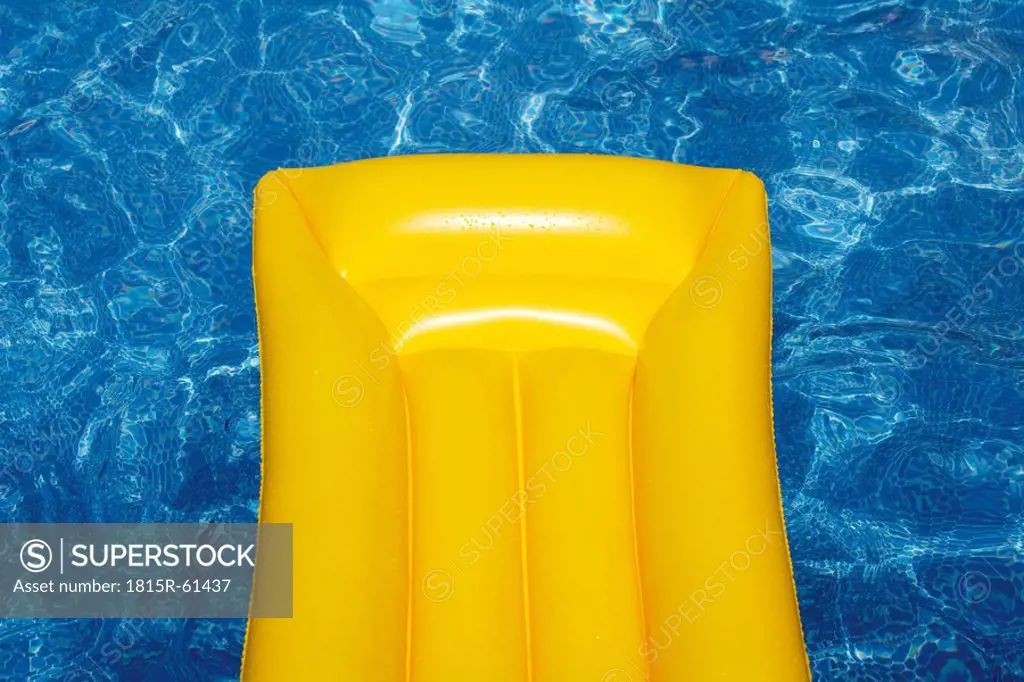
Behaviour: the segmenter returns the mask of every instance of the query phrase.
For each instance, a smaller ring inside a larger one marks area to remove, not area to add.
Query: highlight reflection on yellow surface
[[[503,307],[446,314],[442,313],[418,321],[407,329],[398,340],[399,346],[404,348],[412,337],[434,332],[446,331],[463,338],[483,336],[487,326],[497,323],[514,323],[503,336],[505,347],[509,350],[520,349],[508,341],[516,330],[530,323],[551,326],[535,329],[539,334],[563,332],[567,329],[575,332],[606,334],[634,349],[636,345],[626,332],[614,323],[598,316],[533,308],[517,308]]]
[[[254,261],[263,379],[263,478],[260,520],[295,524],[295,618],[250,621],[244,658],[244,680],[352,679],[388,682],[785,681],[809,679],[775,473],[770,392],[771,267],[763,186],[749,173],[622,158],[578,156],[453,156],[393,158],[268,174],[257,187]]]
[[[576,212],[562,209],[558,211],[548,210],[485,210],[467,208],[411,215],[406,221],[395,226],[399,232],[445,232],[473,230],[501,230],[525,232],[538,230],[582,232],[616,232],[624,235],[628,233],[628,227],[617,217],[598,213]]]

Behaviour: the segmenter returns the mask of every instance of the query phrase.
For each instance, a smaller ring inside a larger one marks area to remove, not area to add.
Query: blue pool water
[[[259,376],[250,273],[250,193],[260,174],[280,166],[320,165],[373,156],[445,151],[598,152],[753,170],[767,183],[775,252],[775,416],[782,485],[807,643],[816,680],[1024,680],[1024,152],[1024,2],[937,0],[932,2],[560,0],[531,4],[468,0],[366,0],[358,2],[2,0],[0,15],[0,521],[252,521],[256,514],[259,468]],[[75,620],[0,622],[0,679],[44,681],[237,679],[244,622]]]

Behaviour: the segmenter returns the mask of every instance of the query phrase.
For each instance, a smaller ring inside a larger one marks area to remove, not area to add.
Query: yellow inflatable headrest
[[[243,665],[244,680],[355,680],[375,682],[635,682],[786,681],[809,679],[780,504],[773,446],[770,378],[771,268],[764,187],[749,173],[626,158],[547,155],[448,155],[394,158],[269,173],[256,189],[254,263],[263,383],[263,473],[261,521],[294,523],[294,618],[250,620]]]

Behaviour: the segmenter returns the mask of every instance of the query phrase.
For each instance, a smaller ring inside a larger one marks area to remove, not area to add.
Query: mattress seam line
[[[407,483],[406,498],[407,510],[406,514],[407,532],[407,581],[406,585],[407,595],[405,646],[405,682],[412,682],[412,654],[414,594],[414,531],[413,520],[414,514],[413,499],[414,491],[413,468],[413,448],[411,422],[411,413],[408,393],[403,385],[403,401],[405,410],[406,442],[406,469]]]
[[[634,410],[639,359],[634,367],[633,379],[631,387],[629,402],[628,429],[628,451],[630,494],[630,506],[633,536],[634,553],[641,632],[645,644],[649,636],[647,625],[646,611],[644,596],[639,537],[636,507],[635,457],[633,440]],[[651,664],[645,655],[644,660],[644,680],[651,680]]]
[[[278,169],[275,173],[281,183],[288,192],[303,218],[303,224],[316,244],[329,266],[333,269],[334,265],[331,260],[325,247],[313,225],[310,215],[288,178],[284,174],[282,169]]]
[[[520,529],[520,543],[524,617],[524,639],[526,662],[526,682],[533,682],[531,620],[527,540],[527,509],[522,510]],[[525,491],[525,453],[524,448],[520,361],[517,353],[512,356],[512,373],[513,407],[515,427],[517,487],[521,491]]]
[[[710,241],[713,234],[716,230],[733,191],[739,179],[743,174],[743,170],[735,170],[734,175],[727,189],[719,206],[713,221],[705,234],[703,241],[694,262],[697,263],[703,255]]]

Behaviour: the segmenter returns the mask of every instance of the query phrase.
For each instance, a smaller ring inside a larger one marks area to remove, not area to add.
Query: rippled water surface
[[[139,521],[254,520],[259,476],[259,375],[250,274],[250,193],[259,175],[278,166],[320,165],[373,156],[445,151],[600,152],[753,170],[768,184],[775,252],[775,415],[782,484],[807,643],[817,680],[1024,680],[1024,571],[1021,567],[1024,441],[1024,3],[977,0],[923,2],[563,0],[534,4],[463,0],[333,2],[2,0],[0,15],[0,519],[27,521]],[[238,673],[243,621],[7,621],[0,624],[0,678],[14,680],[232,680]]]

